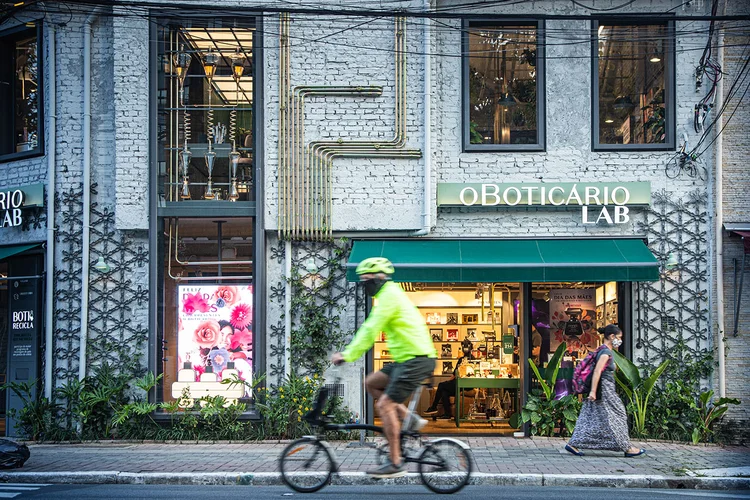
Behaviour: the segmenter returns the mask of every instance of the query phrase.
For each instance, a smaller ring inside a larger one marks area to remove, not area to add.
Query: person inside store
[[[425,321],[418,309],[413,305],[402,288],[391,280],[394,270],[393,264],[387,258],[375,257],[363,260],[356,268],[356,272],[368,295],[377,299],[369,315],[345,350],[332,354],[331,360],[334,365],[355,361],[372,348],[380,332],[385,332],[387,346],[394,363],[385,366],[379,371],[369,374],[366,379],[366,389],[375,400],[382,423],[383,430],[389,444],[390,461],[368,472],[372,477],[381,478],[405,476],[407,469],[401,458],[400,433],[403,420],[413,430],[420,430],[427,422],[417,415],[411,415],[404,403],[416,388],[434,372],[437,354]]]
[[[452,419],[452,406],[450,400],[450,396],[455,396],[456,390],[456,378],[458,375],[458,370],[462,363],[474,359],[472,353],[473,345],[470,340],[464,339],[461,346],[462,356],[458,359],[452,375],[450,379],[439,383],[436,390],[431,404],[423,414],[430,416],[438,413],[437,406],[442,402],[443,410],[443,415],[436,418],[443,420],[448,420]]]
[[[539,367],[541,364],[541,348],[543,339],[541,334],[537,331],[536,327],[532,325],[531,338],[531,358],[536,366]]]
[[[582,448],[587,449],[622,451],[626,457],[633,457],[645,454],[645,450],[633,446],[629,439],[626,408],[617,393],[614,375],[615,365],[613,352],[622,345],[622,330],[616,325],[610,324],[598,330],[603,336],[603,344],[596,353],[596,362],[592,377],[590,391],[582,406],[572,437],[565,446],[565,450],[576,456],[583,456]]]

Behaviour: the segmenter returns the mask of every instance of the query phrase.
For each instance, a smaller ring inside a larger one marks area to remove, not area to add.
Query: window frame
[[[28,151],[0,154],[0,163],[4,163],[42,156],[45,154],[45,108],[44,75],[45,71],[44,48],[44,34],[42,21],[35,21],[35,27],[28,27],[24,25],[17,26],[4,30],[0,31],[0,39],[13,38],[21,38],[23,32],[27,32],[36,31],[38,68],[37,71],[37,89],[38,93],[37,130],[38,141],[35,149]],[[15,103],[11,109],[15,110]]]
[[[206,200],[192,200],[166,203],[159,198],[159,156],[160,140],[158,136],[159,92],[158,72],[160,43],[151,44],[149,68],[149,177],[150,183],[149,220],[149,276],[150,288],[156,292],[149,294],[149,357],[148,364],[151,371],[157,373],[163,360],[163,332],[164,302],[161,295],[163,288],[161,281],[164,277],[161,271],[167,257],[160,242],[159,233],[162,220],[173,217],[184,218],[249,217],[253,218],[253,306],[253,370],[256,375],[266,373],[266,312],[267,294],[265,289],[266,277],[265,267],[261,265],[266,259],[263,205],[257,200],[264,200],[264,152],[263,125],[264,121],[263,34],[264,22],[261,14],[253,11],[244,13],[235,20],[230,16],[218,16],[213,20],[206,20],[203,15],[187,12],[175,17],[159,9],[151,9],[150,14],[152,21],[149,32],[151,40],[158,40],[158,31],[160,27],[184,23],[211,27],[220,22],[226,22],[228,26],[251,23],[256,32],[254,36],[252,73],[253,79],[253,186],[255,201],[237,202]],[[244,412],[241,420],[256,420],[261,418],[259,408],[255,404]],[[162,381],[149,394],[150,401],[161,401],[158,393],[164,390]],[[160,410],[153,414],[156,421],[168,421],[168,415]]]
[[[545,66],[546,56],[544,31],[546,22],[542,19],[518,17],[497,17],[479,21],[463,20],[461,34],[461,92],[462,102],[461,106],[462,148],[463,152],[546,152],[546,89]],[[537,142],[533,144],[472,144],[470,140],[470,110],[469,61],[469,30],[476,27],[488,26],[519,26],[536,24],[537,35],[536,40],[537,53],[536,76],[537,116]]]
[[[591,118],[592,151],[668,151],[675,150],[676,120],[676,101],[675,97],[676,89],[675,27],[674,20],[637,17],[617,18],[601,17],[591,21],[591,87],[592,91]],[[604,144],[600,142],[599,99],[599,78],[598,29],[600,24],[619,26],[628,25],[650,26],[666,26],[667,36],[665,43],[665,82],[664,86],[665,94],[664,100],[666,108],[665,119],[666,138],[664,143],[612,144]]]

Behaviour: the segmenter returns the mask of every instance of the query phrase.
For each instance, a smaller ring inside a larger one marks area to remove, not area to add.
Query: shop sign
[[[503,351],[506,355],[514,353],[515,337],[514,335],[502,335],[502,341]]]
[[[31,397],[33,401],[37,389],[36,384],[38,368],[39,337],[41,329],[40,312],[41,300],[40,302],[41,280],[37,279],[12,279],[8,280],[9,303],[8,332],[8,382],[19,384],[31,384],[32,392]],[[25,402],[23,398],[11,391],[7,391],[7,407],[17,412],[24,408]],[[8,417],[8,426],[12,429],[16,422],[14,418]]]
[[[13,227],[21,226],[23,222],[23,209],[30,207],[38,207],[43,206],[43,195],[44,187],[42,183],[18,188],[11,188],[0,191],[0,228]]]
[[[617,224],[630,222],[629,206],[650,204],[651,192],[650,182],[596,183],[569,182],[569,183],[439,183],[437,190],[437,207],[569,207],[573,206],[580,207],[584,224],[594,224],[598,223]]]

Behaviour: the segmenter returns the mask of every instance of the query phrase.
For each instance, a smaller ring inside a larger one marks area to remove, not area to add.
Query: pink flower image
[[[251,307],[247,304],[239,304],[233,309],[231,313],[230,320],[231,324],[237,329],[244,329],[252,323],[252,311]]]
[[[231,306],[235,304],[240,298],[236,287],[232,286],[222,286],[217,289],[216,294],[217,299],[223,299],[225,306]]]
[[[183,311],[185,314],[192,315],[195,311],[202,312],[209,312],[209,305],[201,295],[199,291],[194,294],[187,294],[187,296],[184,300],[183,307]]]
[[[210,348],[214,346],[218,343],[220,336],[220,327],[217,321],[209,320],[200,324],[194,333],[194,340],[201,348]]]
[[[240,348],[244,350],[249,350],[252,346],[252,333],[245,329],[241,329],[236,331],[230,338],[229,345],[229,349],[234,350]]]

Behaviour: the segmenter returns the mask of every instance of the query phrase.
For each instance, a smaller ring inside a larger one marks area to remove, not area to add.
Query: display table
[[[481,388],[488,389],[513,389],[518,390],[520,383],[520,379],[516,378],[491,378],[469,377],[458,377],[456,380],[456,393],[455,402],[456,408],[455,415],[456,427],[460,427],[461,416],[463,413],[461,391],[465,389],[477,389]]]

